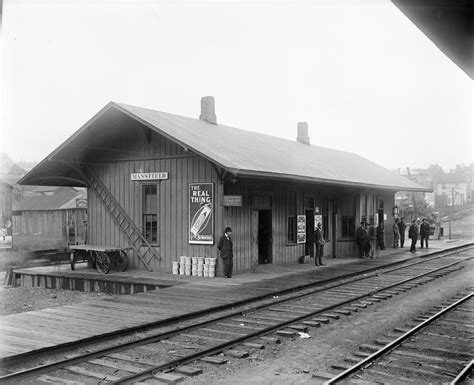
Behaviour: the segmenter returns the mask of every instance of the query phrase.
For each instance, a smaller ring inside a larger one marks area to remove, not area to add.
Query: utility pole
[[[449,238],[451,241],[451,223],[454,213],[454,187],[452,187],[451,206],[451,213],[449,223]]]

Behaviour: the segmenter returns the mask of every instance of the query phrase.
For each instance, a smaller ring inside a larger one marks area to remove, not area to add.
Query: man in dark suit
[[[424,246],[424,243],[426,243],[426,248],[428,248],[428,241],[430,233],[430,228],[429,224],[426,219],[423,219],[421,224],[419,233],[421,242],[421,248],[425,247]]]
[[[416,220],[413,220],[408,233],[411,240],[411,245],[410,252],[416,252],[416,244],[418,236],[418,227],[416,223]]]
[[[221,257],[224,265],[224,275],[228,278],[232,278],[233,262],[233,245],[232,241],[231,236],[232,231],[230,227],[226,227],[224,233],[219,240],[217,247],[220,252]]]
[[[400,247],[402,248],[404,247],[405,237],[405,233],[406,225],[404,221],[404,218],[401,218],[400,222],[398,223],[400,239]]]
[[[317,266],[324,266],[322,259],[324,251],[324,243],[325,243],[323,234],[322,230],[322,226],[320,222],[318,222],[315,230],[314,237],[313,241],[314,241],[316,249],[315,264]]]

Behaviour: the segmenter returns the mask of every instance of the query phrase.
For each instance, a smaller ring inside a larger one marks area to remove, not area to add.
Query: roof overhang
[[[474,7],[471,0],[391,0],[425,35],[446,55],[472,79],[474,74],[473,63],[473,27],[474,23],[473,18],[473,11]]]

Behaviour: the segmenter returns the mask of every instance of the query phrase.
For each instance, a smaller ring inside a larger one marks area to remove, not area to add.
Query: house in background
[[[438,176],[436,179],[434,188],[436,196],[436,203],[438,207],[451,206],[458,206],[463,205],[472,201],[472,192],[471,181],[469,177],[459,174],[452,173]]]
[[[88,187],[88,244],[130,247],[130,266],[137,268],[170,271],[173,261],[177,261],[180,255],[218,257],[217,242],[226,226],[232,227],[234,244],[234,266],[236,271],[248,270],[259,264],[282,264],[296,262],[301,256],[313,253],[313,237],[315,225],[321,221],[325,239],[324,256],[358,256],[354,233],[361,220],[374,226],[383,221],[388,229],[392,227],[396,215],[394,195],[397,191],[424,191],[428,189],[355,154],[311,145],[306,122],[298,122],[295,141],[270,136],[218,124],[212,96],[201,99],[201,116],[197,119],[114,102],[108,104],[75,133],[27,174],[19,183],[23,185],[47,185]],[[392,233],[386,230],[386,244],[392,244]]]
[[[74,244],[82,244],[86,242],[87,226],[87,197],[85,191],[80,192],[68,188],[69,193],[64,193],[57,195],[39,195],[27,197],[18,202],[14,202],[13,207],[13,227],[15,234],[27,236],[42,236],[64,242],[64,246]]]

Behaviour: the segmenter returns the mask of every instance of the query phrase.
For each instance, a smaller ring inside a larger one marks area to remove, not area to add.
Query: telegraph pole
[[[449,223],[449,238],[451,241],[451,223],[454,213],[454,187],[452,187],[451,206],[451,213]]]

